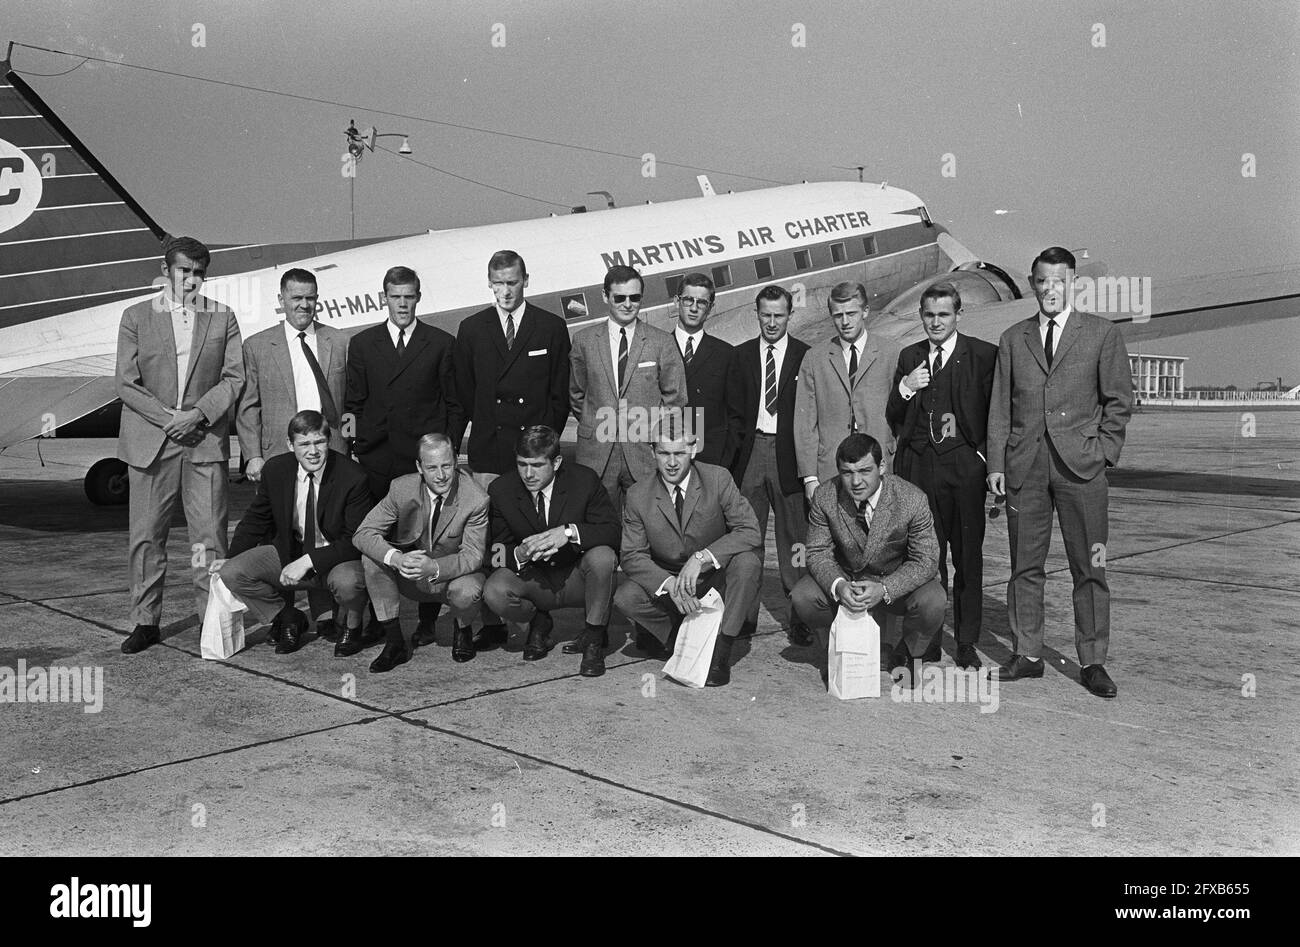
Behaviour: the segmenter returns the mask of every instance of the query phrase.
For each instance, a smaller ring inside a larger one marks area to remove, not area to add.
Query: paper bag
[[[880,667],[880,628],[868,611],[851,612],[840,606],[830,629],[828,656],[828,689],[831,696],[844,700],[881,696]]]
[[[226,660],[245,647],[245,641],[243,613],[248,607],[227,589],[219,575],[212,575],[207,607],[204,617],[200,644],[202,658],[210,660]]]
[[[679,628],[674,653],[664,665],[662,674],[690,687],[704,687],[724,610],[724,602],[716,589],[710,589],[700,600],[702,608],[683,620]]]

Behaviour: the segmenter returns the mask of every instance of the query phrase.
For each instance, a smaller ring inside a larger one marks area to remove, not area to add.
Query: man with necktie
[[[705,324],[714,304],[715,291],[712,279],[704,273],[690,273],[684,277],[676,298],[678,318],[673,334],[684,362],[688,408],[687,421],[702,442],[696,461],[730,467],[734,449],[728,424],[727,397],[727,381],[733,354],[733,346],[705,332]]]

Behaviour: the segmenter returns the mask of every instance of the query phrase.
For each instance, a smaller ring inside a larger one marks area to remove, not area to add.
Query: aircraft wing
[[[117,400],[115,380],[110,369],[106,374],[94,359],[43,366],[37,369],[0,376],[0,402],[5,406],[0,418],[0,450],[27,439],[52,434],[55,430]]]

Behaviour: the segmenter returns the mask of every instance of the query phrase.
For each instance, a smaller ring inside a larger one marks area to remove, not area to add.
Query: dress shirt
[[[305,342],[320,365],[320,357],[317,342],[316,325],[314,321],[304,330],[295,329],[287,320],[283,323],[289,351],[292,370],[296,401],[297,411],[310,410],[321,412],[320,390],[315,376],[303,352],[302,341],[298,337],[300,331],[305,332]]]
[[[865,512],[865,516],[869,526],[873,519],[881,494],[883,487],[883,478],[880,483],[871,496],[867,498],[867,506]],[[836,591],[840,582],[848,581],[842,576],[835,579],[832,584],[829,594],[832,601],[837,601],[836,596]]]

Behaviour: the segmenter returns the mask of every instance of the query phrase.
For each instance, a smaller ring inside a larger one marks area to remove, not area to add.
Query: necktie
[[[333,429],[337,430],[339,420],[336,407],[328,388],[327,383],[320,365],[307,343],[305,331],[300,331],[298,335],[303,352],[308,364],[314,375],[322,408],[322,413]]]
[[[617,377],[620,394],[623,388],[628,358],[628,344],[626,334],[626,329],[620,328],[620,338]]]
[[[774,345],[769,344],[766,358],[765,377],[765,405],[768,413],[775,416],[777,408],[777,378],[774,354]]]
[[[399,359],[405,356],[406,346],[404,338],[405,329],[400,327],[396,350]]]
[[[303,528],[304,540],[304,553],[308,554],[316,548],[316,501],[314,485],[314,473],[309,472],[306,476],[306,486],[307,490]]]
[[[439,494],[435,499],[434,507],[429,521],[428,536],[429,551],[431,551],[435,540],[436,530],[442,507],[443,501],[443,497]]]
[[[943,365],[943,351],[941,347],[936,347],[934,351],[934,358],[932,375],[937,375]]]
[[[684,355],[684,362],[688,367],[693,359],[694,353],[693,338],[688,336],[688,338]]]
[[[539,521],[544,529],[547,525],[545,498],[543,492],[539,491],[537,494],[537,513]]]
[[[1047,331],[1044,345],[1046,358],[1049,368],[1052,364],[1054,355],[1053,351],[1054,347],[1054,331],[1056,324],[1054,319],[1049,319]]]
[[[506,346],[508,350],[512,349],[515,338],[515,326],[513,318],[513,312],[507,314],[505,336]]]
[[[858,357],[856,344],[851,344],[850,349],[849,376],[852,383],[858,371]]]
[[[679,486],[674,488],[674,505],[679,525],[681,525],[683,512],[683,491]]]
[[[869,534],[870,525],[869,504],[869,500],[863,500],[858,505],[858,513],[857,520],[864,533]]]

